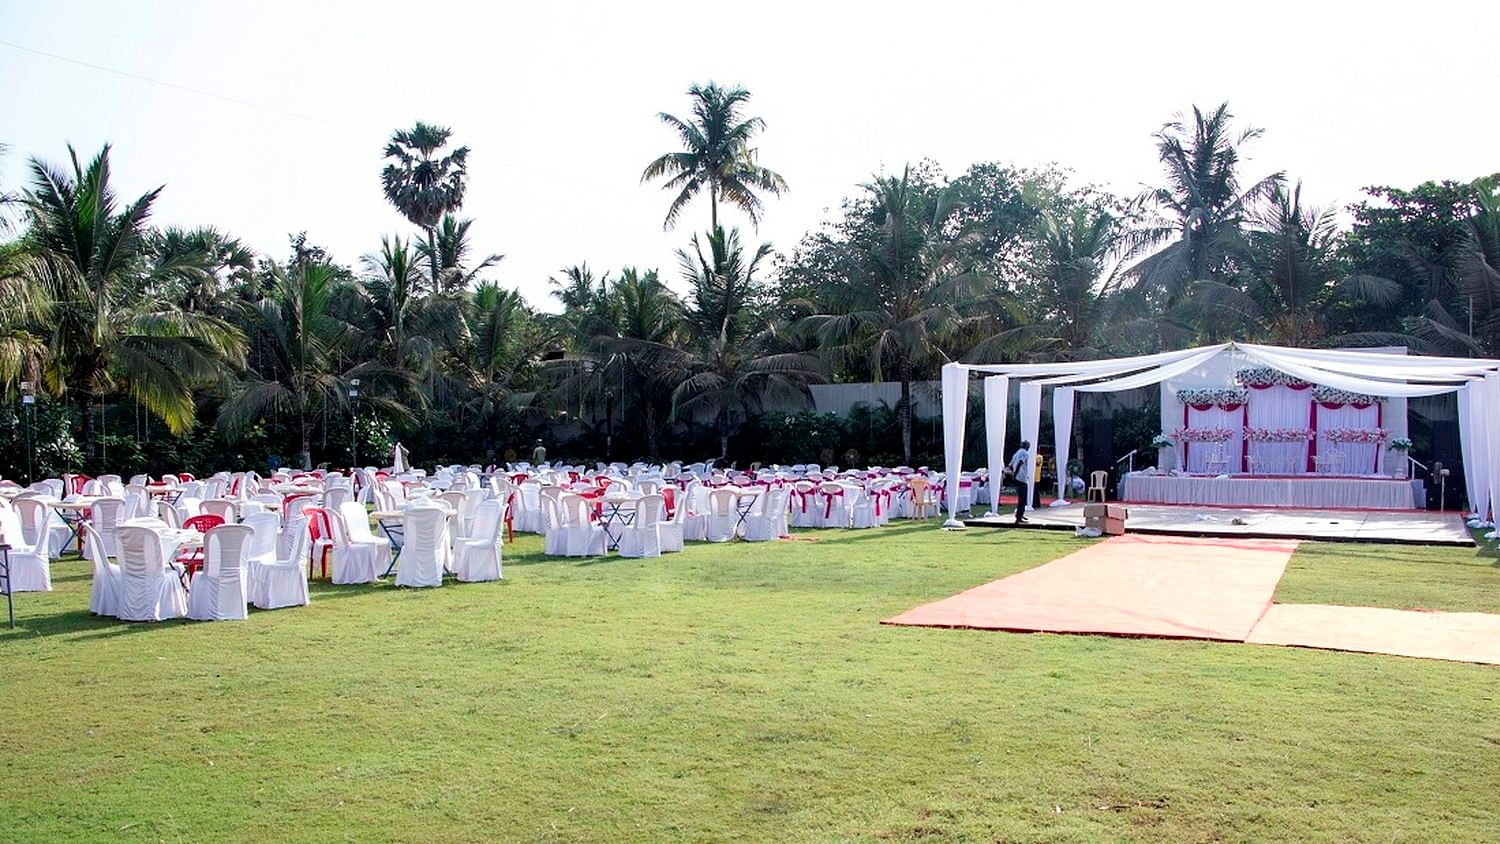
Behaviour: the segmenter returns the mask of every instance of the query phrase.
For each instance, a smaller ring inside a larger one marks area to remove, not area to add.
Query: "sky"
[[[382,197],[382,150],[392,131],[420,120],[452,127],[455,142],[471,147],[465,214],[477,251],[507,256],[488,276],[551,311],[547,278],[583,261],[596,271],[654,267],[681,290],[675,253],[709,225],[706,200],[690,205],[672,232],[661,226],[672,195],[639,179],[645,165],[677,143],[656,113],[689,114],[688,86],[709,81],[742,85],[753,94],[747,113],[765,119],[758,160],[787,178],[789,193],[768,198],[760,228],[730,212],[722,220],[745,227],[744,239],[788,250],[874,175],[929,157],[954,177],[976,161],[1066,166],[1076,181],[1133,195],[1160,176],[1150,135],[1178,112],[1227,100],[1242,123],[1266,130],[1245,149],[1245,181],[1279,170],[1304,182],[1304,198],[1322,206],[1347,207],[1367,184],[1411,186],[1430,179],[1468,180],[1500,170],[1500,118],[1492,72],[1500,52],[1500,3],[1381,3],[849,3],[669,4],[665,3],[111,2],[0,0],[0,141],[11,148],[0,164],[0,188],[23,188],[30,156],[62,164],[72,143],[84,157],[110,142],[117,191],[131,197],[165,184],[153,221],[162,225],[215,225],[278,259],[287,253],[288,234],[304,230],[346,265],[377,249],[382,236],[415,231]]]

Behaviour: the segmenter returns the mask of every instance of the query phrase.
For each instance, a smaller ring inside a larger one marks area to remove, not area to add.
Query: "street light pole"
[[[23,412],[25,416],[27,455],[27,481],[28,485],[34,482],[34,472],[35,452],[33,431],[34,419],[35,395],[34,395],[31,381],[22,381],[21,385]]]
[[[351,472],[358,467],[357,449],[358,445],[357,423],[360,379],[354,377],[350,382],[348,393],[351,403]]]

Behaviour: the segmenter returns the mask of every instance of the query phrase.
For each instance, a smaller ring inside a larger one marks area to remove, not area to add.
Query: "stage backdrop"
[[[1161,382],[1161,431],[1169,432],[1186,427],[1230,427],[1237,435],[1222,445],[1194,443],[1178,450],[1179,461],[1185,452],[1189,471],[1210,472],[1209,460],[1225,460],[1227,469],[1216,462],[1211,471],[1278,473],[1297,464],[1310,471],[1308,460],[1310,443],[1245,442],[1239,433],[1244,427],[1282,429],[1317,427],[1320,431],[1319,454],[1341,454],[1341,474],[1396,473],[1404,456],[1369,443],[1329,443],[1325,433],[1332,428],[1376,427],[1375,414],[1379,414],[1379,426],[1390,431],[1392,437],[1408,437],[1407,399],[1390,398],[1364,409],[1348,405],[1338,408],[1316,407],[1316,419],[1310,390],[1297,390],[1282,384],[1246,391],[1257,394],[1248,404],[1229,410],[1218,404],[1208,411],[1186,406],[1176,397],[1180,390],[1238,390],[1235,376],[1238,370],[1263,366],[1237,351],[1213,357],[1203,365],[1180,376]],[[1405,355],[1405,346],[1348,350]]]

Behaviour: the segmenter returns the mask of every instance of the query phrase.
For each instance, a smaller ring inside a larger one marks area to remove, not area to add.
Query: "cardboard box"
[[[1128,510],[1121,504],[1089,503],[1084,505],[1084,515],[1085,527],[1097,529],[1104,535],[1123,535],[1125,531],[1125,522],[1128,516]]]

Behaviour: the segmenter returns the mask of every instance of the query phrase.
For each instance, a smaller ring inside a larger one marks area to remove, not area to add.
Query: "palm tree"
[[[755,134],[764,128],[764,121],[759,117],[741,118],[740,111],[750,98],[750,93],[742,87],[723,88],[710,81],[706,86],[694,85],[687,92],[693,99],[693,117],[687,120],[665,113],[657,116],[676,131],[684,147],[683,151],[666,153],[649,164],[642,173],[642,182],[667,177],[664,188],[678,192],[665,218],[664,229],[672,228],[683,207],[706,187],[709,195],[711,210],[711,231],[719,230],[717,211],[720,199],[738,207],[748,215],[752,223],[759,223],[762,206],[757,190],[779,195],[788,188],[785,181],[779,174],[757,164],[756,151],[748,146]]]
[[[1054,344],[1056,355],[1064,359],[1086,359],[1098,356],[1105,341],[1104,330],[1109,308],[1109,283],[1103,278],[1108,261],[1118,245],[1121,233],[1119,220],[1107,211],[1080,206],[1069,213],[1044,212],[1038,222],[1036,231],[1037,247],[1027,269],[1039,285],[1042,325]]]
[[[675,356],[663,354],[658,364],[664,377],[678,381],[672,395],[674,417],[701,412],[713,415],[722,458],[727,459],[729,437],[734,422],[758,409],[761,398],[782,395],[807,396],[806,384],[823,380],[818,357],[805,353],[769,353],[773,338],[762,315],[764,291],[756,273],[772,249],[764,242],[747,259],[736,229],[726,234],[721,227],[708,234],[708,256],[695,235],[691,251],[680,250],[678,255],[683,274],[691,287],[685,322],[691,338],[685,351]]]
[[[865,364],[876,381],[892,376],[900,383],[901,396],[897,409],[901,424],[904,459],[912,460],[912,382],[919,372],[928,372],[952,358],[943,343],[967,322],[955,303],[977,294],[979,278],[971,269],[969,248],[976,232],[949,232],[949,223],[960,206],[952,189],[926,190],[913,180],[910,166],[900,178],[881,177],[863,187],[871,194],[874,235],[857,273],[837,288],[825,291],[822,312],[807,319],[825,354],[838,366]]]
[[[596,336],[587,349],[597,363],[595,374],[607,397],[607,411],[612,439],[614,402],[616,398],[643,423],[647,457],[659,456],[660,420],[670,411],[672,392],[676,386],[673,363],[681,357],[679,346],[684,334],[684,308],[681,299],[661,282],[655,269],[641,274],[636,268],[626,268],[610,283],[608,312],[612,322],[609,333]]]
[[[1235,276],[1235,260],[1245,252],[1244,228],[1248,215],[1283,181],[1283,173],[1273,173],[1242,190],[1239,180],[1240,147],[1263,134],[1259,128],[1245,128],[1236,137],[1230,125],[1233,119],[1226,101],[1207,114],[1194,106],[1191,121],[1181,114],[1155,134],[1158,156],[1164,170],[1166,186],[1147,191],[1138,201],[1156,215],[1131,234],[1133,254],[1160,248],[1126,269],[1138,315],[1161,322],[1160,316],[1174,317],[1173,309],[1184,302],[1197,282],[1212,280],[1223,282]],[[1211,319],[1213,311],[1200,308],[1198,316]],[[1218,331],[1209,323],[1210,340]]]
[[[24,197],[30,224],[23,241],[33,260],[27,274],[44,299],[40,324],[48,347],[42,380],[51,392],[75,403],[81,414],[85,455],[93,457],[95,444],[93,406],[107,395],[121,391],[164,420],[174,433],[183,433],[194,425],[196,410],[193,390],[219,376],[225,364],[242,363],[245,351],[244,335],[221,318],[180,310],[157,294],[166,278],[201,265],[201,256],[190,254],[151,258],[146,223],[161,188],[152,190],[120,209],[110,184],[109,146],[105,146],[85,167],[70,146],[71,174],[36,159],[31,160],[32,186]]]
[[[338,354],[353,335],[352,327],[331,312],[339,284],[336,272],[328,264],[310,263],[287,271],[275,263],[270,264],[271,286],[268,297],[251,307],[246,316],[256,352],[237,390],[221,407],[218,423],[227,436],[234,438],[271,412],[290,413],[295,420],[302,466],[310,467],[313,422],[318,409],[344,405],[347,383],[335,369]]]
[[[477,280],[483,271],[495,265],[505,257],[500,254],[491,254],[484,257],[476,264],[469,266],[468,255],[471,249],[467,236],[473,220],[445,213],[436,232],[435,245],[419,244],[417,248],[420,255],[431,263],[433,259],[432,252],[436,251],[436,262],[441,282],[440,291],[460,290],[467,288]]]
[[[385,149],[385,158],[393,160],[382,170],[382,181],[385,197],[400,213],[426,232],[431,284],[435,292],[441,290],[441,271],[435,230],[443,216],[458,209],[464,198],[468,147],[458,147],[446,156],[437,157],[452,135],[451,129],[418,121],[412,129],[395,131]]]

